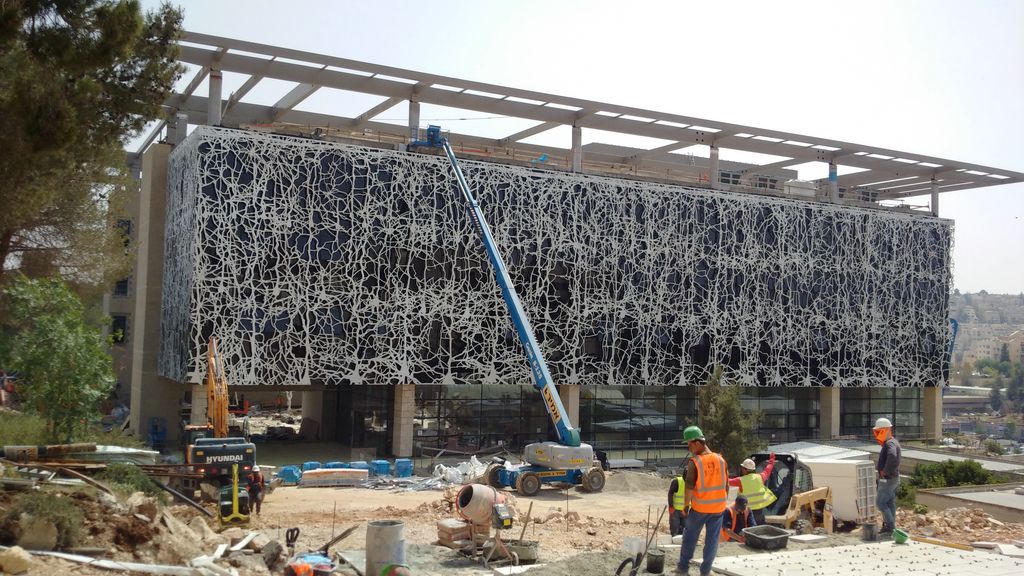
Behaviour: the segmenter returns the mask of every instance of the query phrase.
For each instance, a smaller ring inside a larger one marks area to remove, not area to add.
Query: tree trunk
[[[6,259],[8,256],[13,235],[13,230],[4,230],[2,235],[0,235],[0,279],[2,279],[3,273],[6,268]]]

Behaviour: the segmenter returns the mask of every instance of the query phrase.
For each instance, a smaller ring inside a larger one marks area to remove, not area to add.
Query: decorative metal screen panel
[[[944,381],[952,222],[920,215],[466,161],[463,168],[484,210],[557,383],[640,385],[699,384],[716,364],[742,385],[922,386]],[[527,383],[530,374],[499,292],[444,157],[200,126],[170,156],[160,374],[179,381],[204,373],[206,339],[216,334],[233,384],[362,383]]]

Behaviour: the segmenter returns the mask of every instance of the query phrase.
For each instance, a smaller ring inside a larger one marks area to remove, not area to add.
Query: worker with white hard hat
[[[764,510],[777,500],[776,496],[765,484],[772,473],[776,457],[772,452],[762,473],[756,473],[756,465],[753,459],[747,458],[740,464],[741,476],[729,478],[729,485],[740,488],[740,494],[746,498],[747,505],[758,525],[763,525],[765,521]]]
[[[880,535],[889,535],[895,529],[896,513],[896,490],[900,483],[899,469],[901,460],[901,446],[892,433],[892,422],[887,418],[881,417],[876,420],[873,430],[874,438],[880,444],[881,449],[876,467],[878,474],[878,486],[876,494],[876,506],[882,515],[883,523]]]

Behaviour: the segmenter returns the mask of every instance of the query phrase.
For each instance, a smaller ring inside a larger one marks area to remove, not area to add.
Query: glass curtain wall
[[[539,393],[533,386],[497,386],[463,385],[440,386],[418,385],[416,389],[416,410],[414,422],[414,443],[420,454],[423,448],[471,451],[502,447],[515,451],[532,442],[557,439]],[[696,389],[691,387],[640,387],[584,386],[580,394],[580,422],[572,423],[582,428],[582,439],[602,447],[623,445],[633,441],[654,441],[680,440],[682,427],[696,422]]]
[[[741,404],[744,411],[761,410],[762,416],[759,424],[754,430],[757,435],[770,443],[787,442],[818,437],[820,392],[816,387],[763,387],[761,388],[743,388],[741,395]]]
[[[894,423],[896,437],[917,437],[922,434],[923,424],[921,409],[922,389],[915,387],[903,387],[899,388],[845,388],[840,391],[841,421],[841,434],[871,437],[871,430],[878,417],[887,417]]]
[[[697,422],[696,413],[696,388],[672,386],[586,386],[581,388],[580,401],[580,418],[585,440],[603,448],[610,448],[627,445],[633,442],[655,442],[680,441],[682,428]]]

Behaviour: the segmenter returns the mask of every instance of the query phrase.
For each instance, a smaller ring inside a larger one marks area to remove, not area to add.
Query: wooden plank
[[[114,495],[114,493],[110,488],[99,482],[87,476],[75,471],[62,467],[57,469],[59,473],[77,478],[109,494]]]

